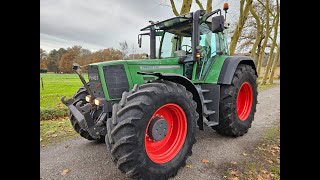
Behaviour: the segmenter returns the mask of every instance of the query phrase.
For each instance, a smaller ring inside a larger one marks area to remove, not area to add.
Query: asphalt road
[[[258,98],[257,112],[252,126],[246,135],[237,138],[223,137],[210,128],[206,128],[205,131],[198,130],[196,136],[197,142],[193,147],[193,154],[187,160],[187,164],[193,166],[190,168],[185,167],[180,169],[178,173],[173,179],[184,179],[219,180],[224,178],[220,168],[227,162],[238,161],[244,158],[243,154],[254,147],[255,143],[259,140],[267,128],[273,126],[276,122],[280,120],[280,87],[277,86],[270,89],[265,90],[259,93]],[[100,144],[95,142],[91,142],[81,138],[78,138],[54,144],[49,145],[40,149],[40,175],[41,179],[83,179],[90,180],[115,179],[119,180],[128,179],[116,167],[112,162],[110,157],[107,152],[105,143]],[[61,173],[65,168],[70,170],[66,175],[62,176]],[[202,163],[203,159],[209,160],[209,163]]]

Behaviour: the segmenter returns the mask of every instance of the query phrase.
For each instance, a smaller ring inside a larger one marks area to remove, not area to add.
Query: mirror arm
[[[221,16],[221,9],[218,9],[209,13],[204,16],[204,21],[205,21],[211,16],[214,14],[219,12]]]

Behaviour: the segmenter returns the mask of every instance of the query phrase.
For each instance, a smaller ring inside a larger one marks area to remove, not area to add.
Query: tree
[[[269,0],[265,0],[266,4],[265,3],[266,20],[266,27],[264,39],[262,46],[259,50],[259,52],[257,64],[257,73],[259,77],[261,70],[262,62],[263,56],[264,58],[265,50],[266,46],[269,39],[270,31],[269,27],[270,25],[269,23],[270,19],[269,4]]]
[[[72,64],[76,62],[76,60],[80,54],[82,46],[73,46],[72,48],[68,48],[66,53],[62,56],[60,61],[59,62],[59,70],[64,73],[72,73]]]
[[[129,54],[128,59],[133,59],[131,60],[140,59],[145,59],[146,53],[138,53],[134,54]]]
[[[40,68],[47,68],[47,52],[41,48],[40,49]]]
[[[275,17],[273,28],[274,26],[274,33],[271,48],[270,46],[270,51],[267,63],[265,70],[265,72],[261,83],[262,85],[266,84],[266,83],[268,76],[270,68],[274,59],[276,59],[277,58],[273,58],[274,49],[276,45],[277,36],[278,30],[279,19],[280,15],[279,2],[278,0],[276,1],[277,5],[277,12],[276,19]]]
[[[256,22],[256,39],[253,45],[251,51],[250,49],[251,56],[255,61],[256,57],[256,51],[258,46],[261,42],[260,39],[263,32],[263,28],[261,23],[259,15],[258,15],[254,9],[252,4],[251,4],[249,9]]]
[[[275,58],[275,59],[272,66],[269,80],[269,84],[273,84],[273,80],[276,67],[277,69],[279,58],[280,60],[280,42],[279,45],[277,47],[277,52]]]
[[[129,50],[128,45],[126,41],[121,42],[119,43],[120,47],[120,49],[123,55],[122,59],[125,59],[127,55]]]
[[[48,59],[48,71],[51,72],[59,72],[59,62],[61,58],[67,51],[67,50],[63,48],[59,48],[59,50],[54,49],[49,52]]]
[[[40,61],[46,58],[47,56],[47,52],[41,48],[40,49]]]
[[[252,0],[246,0],[246,2],[245,4],[245,0],[240,0],[240,12],[239,19],[232,37],[231,36],[231,40],[229,48],[230,55],[234,55],[235,50],[241,33],[243,29],[245,23],[247,19],[249,10],[251,6],[252,2]]]

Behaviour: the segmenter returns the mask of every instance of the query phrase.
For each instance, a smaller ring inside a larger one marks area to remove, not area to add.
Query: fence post
[[[42,90],[44,90],[43,81],[42,76],[41,78]]]

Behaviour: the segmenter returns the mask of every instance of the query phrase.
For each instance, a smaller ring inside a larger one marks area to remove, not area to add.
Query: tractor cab
[[[211,63],[216,55],[229,55],[228,49],[226,33],[223,29],[226,29],[224,22],[224,18],[221,14],[221,10],[219,9],[208,14],[207,15],[205,10],[200,10],[172,18],[159,22],[154,22],[150,21],[150,25],[140,30],[149,32],[138,34],[138,43],[140,48],[142,44],[142,36],[149,35],[150,39],[150,59],[162,59],[178,57],[180,63],[185,65],[185,74],[190,80],[192,77],[193,67],[197,61],[196,70],[196,79],[201,79],[203,75],[207,72]],[[155,46],[159,43],[159,47]]]

